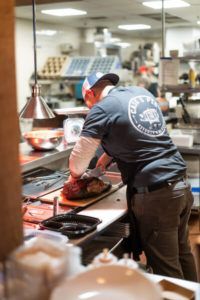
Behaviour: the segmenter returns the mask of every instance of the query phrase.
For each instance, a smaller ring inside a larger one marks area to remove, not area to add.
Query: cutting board
[[[59,198],[59,204],[62,205],[81,207],[84,207],[110,194],[120,188],[119,187],[118,185],[112,185],[111,189],[99,195],[92,197],[84,199],[71,200],[67,200],[63,194],[62,193],[62,189],[57,190],[53,192],[39,198],[39,200],[41,200],[43,202],[53,203],[54,196]]]

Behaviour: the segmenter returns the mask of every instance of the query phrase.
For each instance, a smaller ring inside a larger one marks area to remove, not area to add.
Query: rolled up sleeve
[[[84,136],[80,136],[71,153],[69,160],[69,169],[72,176],[73,177],[77,178],[81,177],[88,167],[90,162],[94,155],[101,141],[100,139],[93,138]]]

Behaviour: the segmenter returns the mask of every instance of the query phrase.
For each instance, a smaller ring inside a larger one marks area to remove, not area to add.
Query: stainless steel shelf
[[[200,61],[200,56],[194,56],[196,55],[192,56],[191,55],[189,56],[178,57],[179,60],[182,61],[190,61],[188,60],[195,61]]]
[[[195,88],[189,88],[187,84],[187,86],[183,85],[178,85],[176,86],[163,86],[161,89],[162,92],[166,92],[179,93],[188,93],[186,94],[199,93],[200,91],[200,86],[199,86]]]

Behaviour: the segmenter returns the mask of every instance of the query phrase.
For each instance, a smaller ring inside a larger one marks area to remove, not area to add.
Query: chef
[[[111,73],[105,74],[98,72],[92,74],[85,79],[82,90],[84,100],[91,109],[87,116],[80,136],[70,156],[69,165],[72,180],[78,180],[85,172],[100,143],[105,151],[96,164],[104,171],[111,160],[115,160],[122,175],[122,180],[127,186],[127,198],[129,215],[133,231],[132,235],[134,256],[137,260],[143,249],[147,258],[147,262],[152,268],[154,273],[179,278],[195,281],[197,280],[195,265],[188,238],[188,224],[193,198],[186,176],[186,166],[180,154],[168,134],[161,110],[158,103],[152,94],[145,89],[137,86],[122,87],[116,86],[119,80],[118,75]]]
[[[158,70],[155,63],[152,61],[146,61],[145,64],[146,65],[139,68],[138,72],[141,76],[139,78],[137,82],[137,85],[145,88],[154,95],[154,96],[158,102],[161,108],[163,115],[167,115],[168,113],[169,108],[169,104],[167,100],[161,92],[159,88],[157,75],[158,75],[156,70]]]

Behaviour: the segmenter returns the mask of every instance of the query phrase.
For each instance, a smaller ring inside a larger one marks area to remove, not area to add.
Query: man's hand
[[[76,178],[71,175],[70,176],[67,181],[70,182],[74,182],[80,179],[81,178]]]
[[[100,169],[103,173],[106,169],[107,170],[108,167],[112,159],[112,157],[108,156],[105,152],[99,159],[96,165],[96,167],[99,167],[100,165]]]
[[[163,97],[157,97],[156,99],[160,106],[162,112],[166,112],[169,108],[169,102]]]

